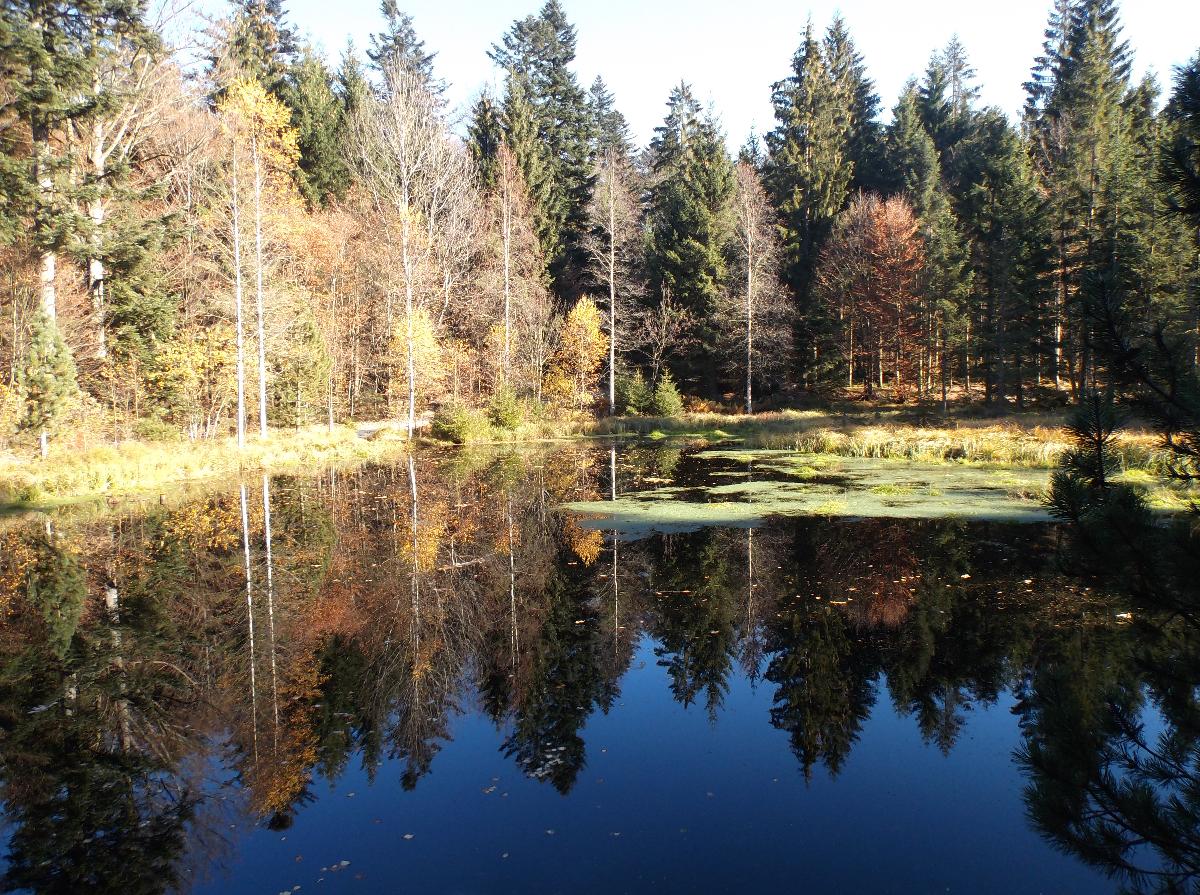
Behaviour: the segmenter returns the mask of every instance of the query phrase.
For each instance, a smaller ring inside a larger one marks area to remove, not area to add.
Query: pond
[[[1081,577],[1065,532],[1041,513],[1036,473],[922,468],[780,454],[715,451],[682,442],[595,444],[439,455],[305,478],[258,478],[134,509],[11,520],[0,531],[0,755],[5,891],[126,893],[445,892],[852,892],[1091,893],[1197,882],[1198,630],[1185,613],[1154,610],[1103,576]]]

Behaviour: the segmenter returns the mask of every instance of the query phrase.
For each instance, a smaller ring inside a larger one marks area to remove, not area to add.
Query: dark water
[[[5,891],[149,893],[416,892],[732,892],[736,891],[1050,893],[1195,890],[1200,858],[1197,691],[1200,631],[1176,590],[1155,607],[1122,576],[1090,574],[1069,534],[1052,525],[810,518],[641,536],[592,529],[554,508],[563,502],[602,499],[612,491],[608,448],[569,448],[534,454],[420,458],[412,465],[238,485],[130,514],[9,521],[0,530],[0,745]],[[624,449],[616,462],[621,493],[672,476],[679,450]]]

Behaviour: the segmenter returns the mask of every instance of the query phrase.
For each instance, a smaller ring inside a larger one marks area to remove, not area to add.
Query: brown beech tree
[[[865,397],[873,395],[876,384],[882,388],[889,374],[898,397],[903,398],[909,384],[915,382],[913,368],[920,332],[918,308],[918,276],[923,266],[923,247],[919,232],[919,223],[907,201],[901,197],[882,199],[873,195],[859,194],[838,218],[832,236],[820,256],[816,273],[819,300],[825,305],[827,316],[837,321],[849,386],[854,384],[856,371],[860,372]]]

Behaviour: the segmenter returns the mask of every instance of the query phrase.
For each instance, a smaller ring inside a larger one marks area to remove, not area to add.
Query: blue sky
[[[1021,86],[1040,47],[1051,0],[914,0],[904,3],[875,0],[816,0],[807,4],[780,0],[561,0],[579,35],[576,70],[584,86],[602,73],[640,141],[645,142],[662,118],[667,91],[682,78],[692,83],[700,99],[713,102],[734,146],[740,145],[753,123],[761,133],[771,127],[770,84],[785,75],[809,14],[821,30],[839,8],[846,19],[888,110],[907,77],[921,74],[930,53],[956,32],[965,44],[980,78],[982,101],[1014,114],[1023,101]],[[537,11],[543,0],[400,0],[428,48],[437,52],[437,73],[451,84],[449,100],[460,108],[497,77],[485,53],[515,19]],[[1135,72],[1153,70],[1167,87],[1172,68],[1200,50],[1200,2],[1185,0],[1127,0],[1121,5],[1125,34],[1135,51]],[[291,22],[335,59],[350,36],[362,50],[381,22],[377,0],[285,0]]]

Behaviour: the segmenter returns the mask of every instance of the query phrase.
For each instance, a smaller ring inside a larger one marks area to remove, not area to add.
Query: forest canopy
[[[220,18],[196,25],[204,62],[185,63],[178,35],[145,0],[6,2],[0,32],[0,442],[17,448],[68,430],[112,437],[207,439],[348,420],[395,419],[411,432],[440,416],[444,432],[480,420],[511,430],[524,420],[706,408],[754,410],[845,396],[931,402],[974,401],[1001,408],[1064,404],[1092,391],[1195,381],[1200,300],[1200,53],[1176,70],[1171,84],[1135,79],[1115,0],[1054,0],[1019,120],[982,105],[967,49],[953,36],[902,89],[888,113],[844,19],[807,26],[781,81],[762,86],[774,105],[774,127],[733,154],[716,109],[705,109],[686,80],[671,89],[652,141],[639,147],[603,78],[582,85],[574,68],[577,34],[558,0],[512,23],[489,50],[503,88],[480,92],[463,114],[449,107],[437,56],[394,0],[383,0],[379,28],[362,54],[351,43],[333,60],[301,41],[280,0],[233,0]]]

